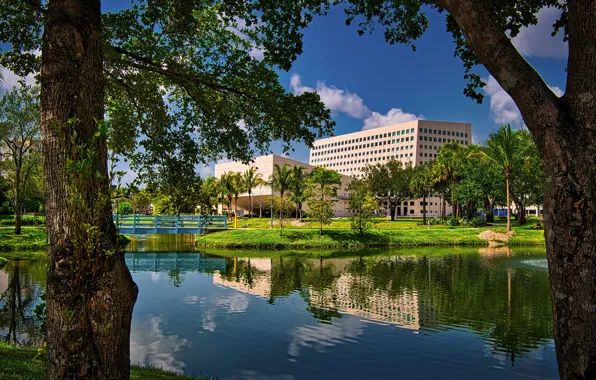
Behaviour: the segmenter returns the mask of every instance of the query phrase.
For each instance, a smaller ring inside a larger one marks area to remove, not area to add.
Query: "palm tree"
[[[454,203],[454,186],[457,180],[457,168],[463,152],[461,145],[454,143],[446,143],[440,150],[434,166],[435,172],[435,183],[440,185],[442,192],[442,215],[443,219],[446,219],[446,190],[449,184],[451,184],[451,192],[452,200],[451,204],[452,208],[452,216],[455,216],[456,206]]]
[[[476,158],[490,161],[504,170],[506,183],[507,209],[507,232],[511,231],[511,201],[510,197],[511,177],[512,165],[516,154],[519,154],[522,141],[518,130],[512,130],[511,126],[502,124],[497,132],[490,134],[489,138],[485,143],[482,151],[473,152],[468,155],[469,158]]]
[[[231,191],[232,184],[232,180],[233,172],[224,172],[221,176],[219,182],[219,195],[222,202],[222,215],[223,213],[223,203],[226,203],[228,210],[228,215],[231,207],[232,199],[233,195]],[[226,201],[227,198],[227,203]]]
[[[237,205],[239,194],[245,191],[243,179],[241,173],[231,173],[231,177],[229,183],[229,189],[231,194],[234,198],[234,216],[237,216]]]
[[[307,200],[306,191],[307,187],[306,182],[306,168],[302,166],[294,166],[292,170],[292,181],[290,189],[292,193],[291,198],[292,202],[296,204],[296,218],[302,223],[302,204]]]
[[[280,209],[279,213],[280,221],[280,236],[283,232],[283,217],[284,195],[289,191],[292,184],[292,178],[293,180],[292,171],[289,165],[285,163],[282,167],[278,164],[275,164],[271,175],[269,179],[269,183],[273,190],[279,191],[280,195]]]
[[[245,190],[247,191],[249,198],[249,215],[252,219],[253,210],[252,193],[252,189],[261,186],[265,184],[265,182],[262,177],[261,173],[256,172],[256,168],[253,166],[249,166],[249,168],[243,173],[242,178]]]
[[[429,191],[430,187],[432,183],[431,173],[432,167],[430,163],[415,167],[415,172],[413,176],[410,184],[412,193],[419,197],[422,196],[423,200],[423,225],[425,225],[427,221],[426,197]]]

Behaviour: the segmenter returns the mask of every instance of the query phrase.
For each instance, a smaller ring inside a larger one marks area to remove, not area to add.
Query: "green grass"
[[[415,221],[394,221],[396,222],[384,221],[375,224],[382,228],[375,228],[361,235],[351,230],[344,228],[330,228],[324,229],[324,235],[319,235],[318,229],[294,228],[285,229],[281,237],[278,229],[237,229],[211,233],[197,238],[197,245],[201,247],[214,248],[247,248],[270,249],[348,248],[381,247],[451,246],[486,246],[487,242],[478,238],[478,234],[486,229],[503,230],[500,225],[480,228],[466,227],[431,226],[430,230],[423,226],[417,225]],[[544,245],[543,231],[534,231],[529,228],[532,224],[524,226],[514,226],[515,234],[508,245]],[[334,222],[332,226],[341,225]]]
[[[4,252],[19,251],[19,255],[22,256],[21,253],[27,253],[24,251],[41,251],[46,249],[46,233],[44,229],[38,229],[26,228],[28,229],[23,229],[21,235],[15,235],[13,229],[0,229],[0,251]],[[2,256],[7,257],[8,254],[3,253]]]
[[[17,347],[0,342],[0,379],[45,379],[44,361],[39,358],[35,358],[37,354],[37,348]],[[131,379],[140,379],[155,380],[160,379],[164,380],[197,379],[209,379],[212,377],[185,376],[162,370],[158,368],[134,366],[131,366]]]

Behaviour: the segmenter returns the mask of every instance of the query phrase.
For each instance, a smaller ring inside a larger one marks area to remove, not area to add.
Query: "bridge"
[[[197,252],[187,253],[126,253],[125,258],[126,263],[130,270],[137,272],[140,271],[146,271],[157,272],[161,271],[202,272],[211,273],[215,271],[225,273],[227,268],[226,259],[218,257],[206,257]]]
[[[122,234],[201,234],[207,230],[223,230],[227,229],[227,216],[211,215],[140,215],[134,214],[132,215],[113,215],[114,221],[116,226]]]

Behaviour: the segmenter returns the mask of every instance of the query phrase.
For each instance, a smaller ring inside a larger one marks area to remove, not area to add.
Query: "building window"
[[[426,127],[424,130],[424,133],[428,133],[428,131]]]
[[[420,157],[423,157],[423,153],[420,153]]]
[[[419,133],[422,133],[422,128],[419,128]]]
[[[433,130],[433,134],[437,134],[437,130]]]

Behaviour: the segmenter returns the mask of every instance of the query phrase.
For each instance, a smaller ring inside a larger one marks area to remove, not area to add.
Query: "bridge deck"
[[[207,230],[227,229],[227,217],[216,215],[179,215],[175,216],[163,215],[157,215],[153,216],[147,215],[135,215],[114,215],[114,222],[121,233],[126,234],[201,234]]]

